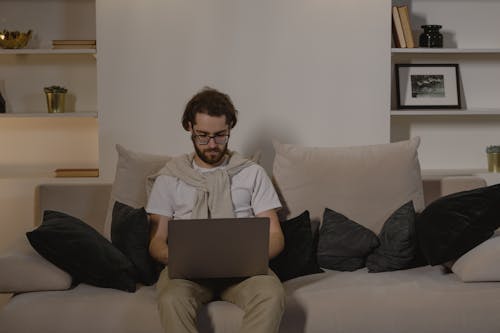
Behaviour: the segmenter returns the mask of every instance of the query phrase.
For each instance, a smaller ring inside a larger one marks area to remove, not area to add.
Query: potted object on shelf
[[[488,171],[491,172],[500,172],[500,145],[493,145],[487,147],[486,150],[488,161]]]
[[[63,87],[54,85],[49,87],[45,87],[44,90],[46,96],[48,111],[50,113],[63,113],[65,110],[65,98],[67,91],[67,89]]]
[[[31,29],[26,32],[13,31],[3,30],[0,34],[0,47],[7,49],[18,49],[26,47],[32,35]]]
[[[439,30],[443,27],[440,25],[423,25],[420,27],[424,30],[421,34],[419,38],[419,46],[427,48],[443,48],[443,35]]]

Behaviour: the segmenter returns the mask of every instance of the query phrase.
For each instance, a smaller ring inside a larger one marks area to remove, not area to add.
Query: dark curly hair
[[[185,130],[189,131],[189,124],[195,125],[195,117],[197,113],[202,113],[217,117],[222,116],[226,116],[226,124],[228,124],[231,130],[237,123],[237,114],[238,112],[235,108],[229,96],[214,89],[206,86],[205,88],[192,97],[190,101],[187,104],[182,117],[182,125]]]

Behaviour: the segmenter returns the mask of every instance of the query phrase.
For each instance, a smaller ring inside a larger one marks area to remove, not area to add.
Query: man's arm
[[[284,248],[284,236],[280,224],[276,211],[272,209],[260,213],[255,216],[260,217],[268,217],[270,220],[270,226],[269,249],[269,259],[271,259],[278,255]]]
[[[149,217],[151,226],[150,231],[150,237],[149,252],[152,257],[156,260],[164,264],[168,264],[168,248],[167,244],[168,228],[168,223],[171,218],[161,215],[154,214],[150,214]]]

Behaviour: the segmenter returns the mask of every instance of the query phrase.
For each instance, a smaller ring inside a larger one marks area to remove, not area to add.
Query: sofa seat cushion
[[[85,284],[80,284],[72,290],[25,293],[15,296],[0,313],[0,332],[50,332],[57,333],[70,332],[74,333],[123,332],[161,332],[160,322],[157,313],[155,299],[155,290],[151,287],[145,287],[138,289],[134,294],[114,289],[96,287]]]
[[[415,269],[369,274],[366,268],[351,272],[328,271],[322,274],[305,276],[285,282],[285,289],[287,293],[286,308],[280,331],[284,333],[305,332],[332,332],[357,333],[361,332],[408,333],[419,333],[426,332],[441,333],[500,332],[500,321],[498,321],[498,311],[500,307],[500,283],[464,283],[454,274],[444,273],[441,267],[423,266]]]
[[[80,284],[73,289],[62,291],[49,291],[20,294],[14,297],[0,313],[0,332],[9,332],[16,333],[27,332],[50,333],[108,333],[112,332],[129,333],[163,333],[157,309],[156,294],[155,286],[140,287],[134,294],[114,289],[101,288],[84,284]],[[236,306],[227,302],[215,301],[200,309],[198,320],[200,332],[235,332],[240,325],[244,312]]]
[[[396,333],[419,333],[426,332],[441,333],[500,332],[500,323],[497,319],[500,306],[500,285],[494,282],[476,283],[462,283],[455,274],[445,274],[439,266],[426,266],[407,270],[369,274],[366,269],[350,272],[329,271],[325,273],[299,277],[283,283],[287,294],[286,307],[280,329],[282,333],[325,332],[364,333],[373,332]],[[111,332],[130,333],[162,333],[156,306],[156,295],[154,287],[143,287],[132,293],[81,284],[72,290],[36,292],[16,295],[0,313],[0,332],[79,333],[107,333]],[[213,302],[201,309],[199,318],[200,332],[236,332],[243,314],[241,310],[232,304],[220,302]]]

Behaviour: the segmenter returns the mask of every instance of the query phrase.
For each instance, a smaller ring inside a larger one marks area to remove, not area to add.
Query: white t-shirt
[[[264,170],[258,163],[245,168],[231,178],[231,194],[234,212],[236,217],[251,217],[264,211],[282,207],[271,181]],[[195,199],[196,189],[176,177],[161,175],[156,178],[146,208],[148,213],[161,215],[176,219],[186,219],[191,218],[191,214]],[[202,173],[214,171],[225,166],[225,164],[216,168],[202,168],[193,163],[194,169]]]

